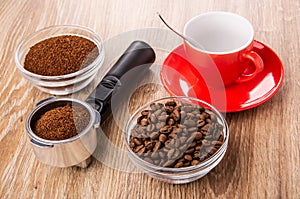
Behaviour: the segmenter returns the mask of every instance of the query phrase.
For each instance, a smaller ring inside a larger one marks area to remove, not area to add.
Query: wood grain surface
[[[300,0],[197,0],[155,1],[137,0],[23,0],[0,0],[0,156],[0,198],[300,198],[300,91]],[[156,15],[158,10],[176,30],[182,30],[186,21],[197,14],[216,10],[235,12],[249,19],[254,26],[256,39],[270,46],[279,56],[283,62],[285,71],[283,85],[277,94],[264,104],[249,110],[225,115],[230,129],[230,138],[227,152],[220,164],[207,175],[199,180],[183,185],[174,185],[161,182],[137,171],[130,163],[127,158],[123,141],[122,129],[126,118],[137,107],[149,100],[167,95],[159,81],[159,66],[172,48],[182,41],[167,30]],[[75,168],[55,168],[42,164],[36,159],[25,131],[26,118],[37,102],[51,95],[35,88],[19,74],[14,61],[14,53],[20,41],[32,32],[45,27],[60,24],[74,24],[89,27],[100,35],[106,44],[106,58],[103,69],[90,87],[72,96],[83,99],[123,51],[130,42],[136,38],[146,39],[157,51],[156,63],[145,77],[135,83],[139,87],[132,91],[115,110],[116,114],[107,118],[102,127],[108,147],[101,152],[87,169]]]

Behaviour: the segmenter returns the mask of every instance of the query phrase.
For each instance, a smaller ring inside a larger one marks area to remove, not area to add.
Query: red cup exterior
[[[254,78],[263,68],[263,63],[262,59],[258,54],[253,51],[253,41],[245,48],[240,50],[227,53],[222,53],[218,54],[210,53],[205,51],[201,51],[192,46],[186,41],[184,41],[184,49],[186,53],[187,57],[189,61],[198,71],[203,77],[209,87],[225,87],[235,82],[241,82],[248,81]],[[249,60],[253,62],[254,69],[246,69],[250,64],[243,64],[243,62],[249,61]],[[248,70],[255,71],[247,74],[244,72]]]

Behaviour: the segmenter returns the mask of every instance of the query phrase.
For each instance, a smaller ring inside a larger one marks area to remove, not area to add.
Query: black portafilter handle
[[[142,41],[133,41],[130,45],[113,66],[86,100],[86,102],[93,106],[93,108],[97,110],[100,114],[101,118],[105,118],[110,113],[111,107],[111,98],[113,93],[122,83],[120,80],[122,76],[132,69],[139,66],[149,68],[155,60],[155,53],[151,46],[146,43]],[[105,120],[101,120],[102,123]]]

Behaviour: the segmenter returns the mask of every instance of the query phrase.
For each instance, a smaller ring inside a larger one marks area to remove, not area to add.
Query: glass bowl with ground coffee
[[[101,37],[93,31],[85,27],[70,25],[59,25],[45,28],[31,34],[20,43],[15,52],[15,60],[17,67],[25,79],[26,79],[39,89],[45,92],[56,95],[65,95],[79,91],[90,83],[103,63],[104,57],[103,43]]]
[[[168,97],[149,102],[141,107],[133,113],[126,126],[125,133],[125,144],[128,151],[129,157],[138,168],[152,177],[156,179],[170,183],[177,184],[189,183],[202,177],[215,167],[222,159],[227,149],[229,134],[229,130],[226,121],[219,111],[209,104],[196,98],[182,97]]]

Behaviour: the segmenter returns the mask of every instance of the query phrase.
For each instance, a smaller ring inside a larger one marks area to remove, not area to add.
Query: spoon
[[[190,43],[191,44],[195,47],[197,48],[201,48],[199,44],[193,39],[189,37],[187,37],[175,30],[167,24],[167,23],[160,14],[158,11],[157,13],[162,22],[172,31],[183,39]]]

